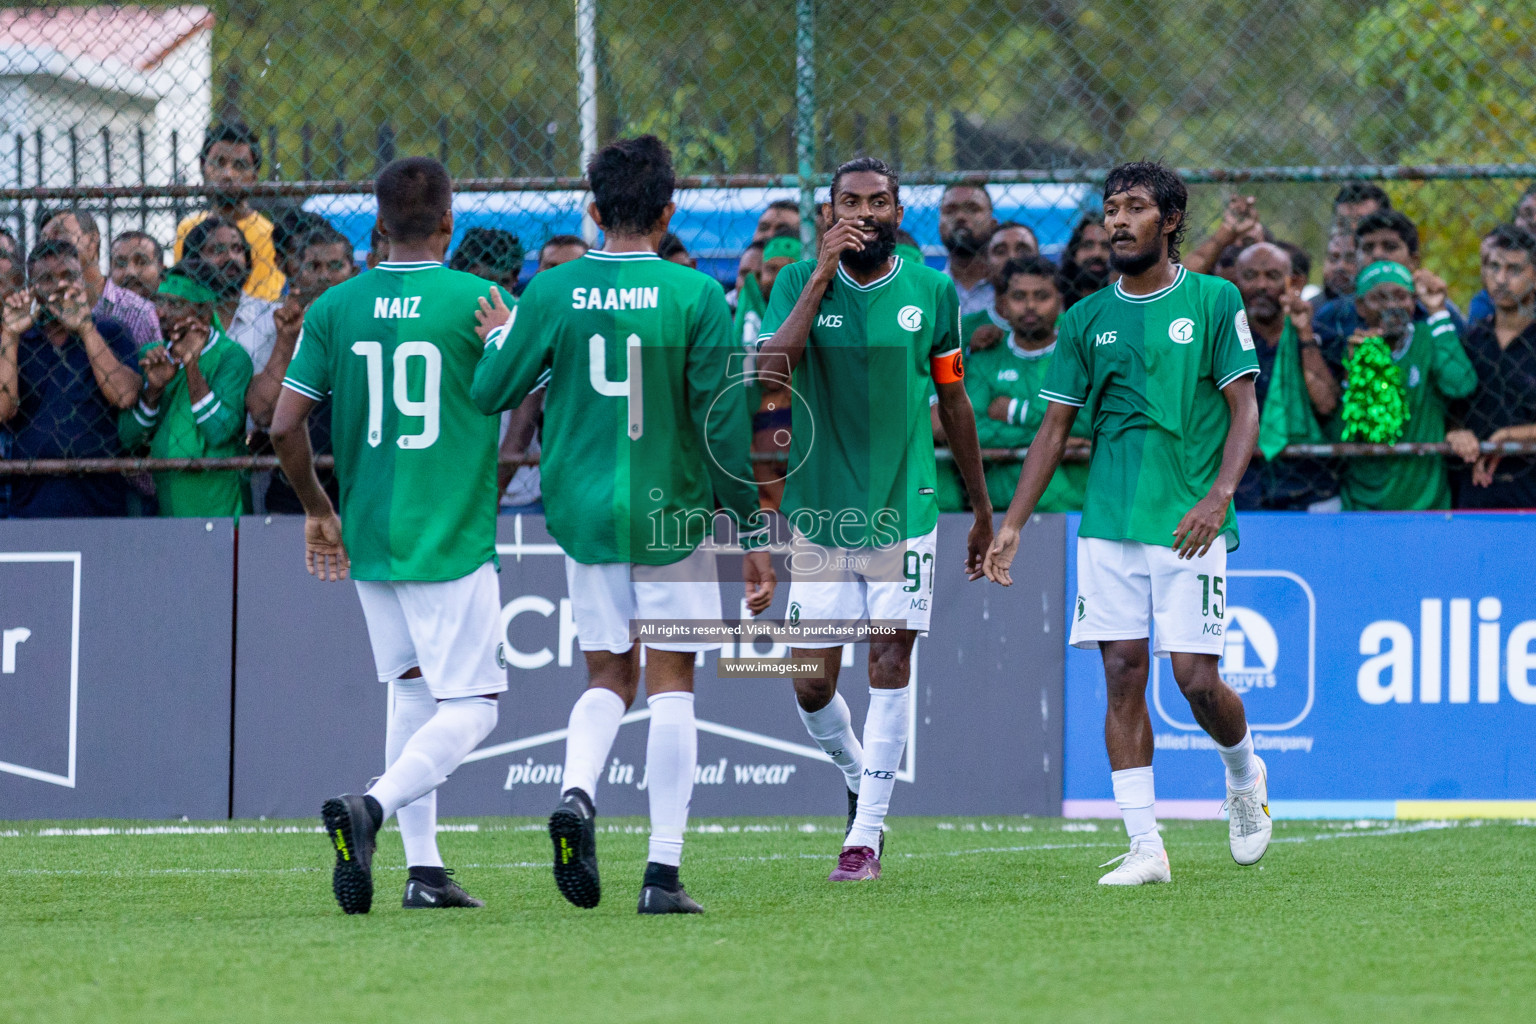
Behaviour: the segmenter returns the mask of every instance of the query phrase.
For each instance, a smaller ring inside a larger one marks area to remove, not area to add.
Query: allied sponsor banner
[[[1221,675],[1243,697],[1257,749],[1269,765],[1271,810],[1279,816],[1409,817],[1536,813],[1536,758],[1531,757],[1536,709],[1536,516],[1489,514],[1243,514],[1240,547],[1228,557]],[[1217,814],[1224,794],[1223,770],[1212,740],[1195,723],[1165,659],[1155,659],[1147,692],[1154,734],[1156,786],[1161,813],[1204,817]],[[1116,815],[1102,737],[1106,685],[1098,651],[1067,651],[1067,734],[1066,809],[1069,814]],[[1075,516],[1069,523],[1067,595],[1076,594]]]
[[[234,526],[230,520],[0,520],[0,818],[164,817],[225,818],[229,808]]]
[[[1064,532],[1061,517],[1038,517],[1023,533],[1014,588],[1005,591],[983,581],[966,582],[962,568],[968,515],[941,520],[931,633],[918,642],[912,670],[913,727],[891,809],[898,814],[1058,813],[1060,806],[1061,600]],[[311,815],[327,795],[361,788],[382,770],[387,687],[377,682],[361,612],[352,584],[321,584],[304,573],[300,518],[246,519],[240,536],[234,811],[237,817]],[[567,715],[588,681],[566,585],[565,557],[535,515],[503,518],[498,543],[508,679],[496,730],[439,792],[440,814],[545,814],[559,797]],[[716,653],[700,656],[695,672],[700,755],[692,806],[694,815],[843,814],[847,805],[843,777],[808,737],[796,711],[791,682],[779,675],[721,673]],[[645,743],[648,714],[642,692],[624,721],[596,797],[603,814],[646,814]],[[839,652],[840,687],[861,727],[868,697],[867,646],[854,644]],[[720,564],[725,619],[742,618],[739,557],[725,556]],[[788,647],[760,640],[730,644],[725,657],[786,659]],[[780,587],[764,620],[783,620],[787,608],[788,574],[779,563]]]

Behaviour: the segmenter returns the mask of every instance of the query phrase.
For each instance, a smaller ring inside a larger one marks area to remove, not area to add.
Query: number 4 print
[[[643,435],[642,343],[639,335],[631,333],[626,340],[627,374],[623,380],[610,380],[607,375],[606,340],[601,334],[593,334],[589,340],[589,377],[591,385],[599,394],[611,397],[621,397],[627,399],[628,435],[633,442]]]

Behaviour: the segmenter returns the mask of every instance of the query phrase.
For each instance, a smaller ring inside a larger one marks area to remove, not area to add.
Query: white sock
[[[440,701],[432,718],[419,728],[404,745],[400,755],[367,792],[381,804],[386,819],[401,808],[434,790],[446,780],[462,761],[493,729],[497,720],[497,700],[485,697],[465,697]]]
[[[595,804],[597,785],[626,709],[623,699],[615,692],[603,687],[591,687],[584,692],[574,705],[568,720],[565,762],[561,782],[562,791],[580,787]]]
[[[862,846],[879,851],[882,830],[910,726],[910,685],[899,689],[870,689],[870,700],[863,732],[864,750],[864,767],[858,801],[855,823],[843,846]]]
[[[651,711],[646,757],[647,785],[651,823],[648,861],[679,867],[697,760],[697,734],[694,710],[694,694],[673,690],[650,696],[647,701]]]
[[[424,679],[396,679],[390,683],[390,709],[386,737],[386,769],[397,761],[410,738],[435,715],[437,706]],[[396,815],[404,845],[407,866],[443,867],[436,839],[436,789],[398,809]]]
[[[1216,746],[1225,766],[1227,784],[1234,790],[1247,790],[1256,784],[1259,776],[1251,731],[1246,731],[1239,743],[1231,747]]]
[[[831,702],[818,711],[808,712],[797,704],[797,710],[809,734],[843,772],[849,789],[855,793],[859,793],[863,768],[863,750],[853,729],[848,705],[840,693],[834,692]]]
[[[1111,775],[1115,800],[1122,814],[1127,833],[1131,840],[1154,845],[1160,849],[1164,844],[1157,826],[1155,812],[1155,795],[1153,769],[1151,765],[1113,771]]]

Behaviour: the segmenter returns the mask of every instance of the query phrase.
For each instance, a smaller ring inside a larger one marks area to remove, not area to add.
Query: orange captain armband
[[[935,383],[953,383],[963,380],[964,374],[963,356],[960,347],[951,351],[931,358],[930,363],[931,374]]]

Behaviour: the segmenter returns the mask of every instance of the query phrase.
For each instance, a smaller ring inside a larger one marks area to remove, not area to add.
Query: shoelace
[[[1222,808],[1238,826],[1239,836],[1246,836],[1262,831],[1264,817],[1256,785],[1251,792],[1245,793],[1233,793],[1224,802]]]
[[[1139,843],[1131,847],[1127,852],[1117,856],[1099,866],[1101,868],[1108,867],[1122,861],[1126,861],[1130,858],[1138,854],[1143,854],[1148,856],[1152,856],[1151,851],[1144,849]]]

